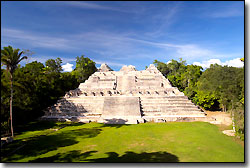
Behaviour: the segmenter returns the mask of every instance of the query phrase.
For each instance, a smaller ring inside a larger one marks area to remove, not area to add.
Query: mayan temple
[[[69,91],[66,95],[55,104],[47,109],[42,119],[53,119],[65,121],[93,122],[125,124],[134,124],[147,122],[151,121],[156,122],[181,121],[203,121],[206,117],[205,113],[194,104],[181,92],[176,87],[172,87],[170,83],[152,63],[146,70],[138,71],[131,65],[122,67],[120,71],[113,71],[107,64],[102,64],[98,71],[93,74],[83,83],[81,83],[77,89]]]

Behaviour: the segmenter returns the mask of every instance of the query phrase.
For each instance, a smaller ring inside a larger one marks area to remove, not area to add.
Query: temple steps
[[[159,96],[155,97],[140,97],[141,109],[142,116],[148,117],[152,116],[156,116],[160,117],[161,116],[177,115],[186,116],[184,115],[204,116],[204,113],[193,103],[185,96]]]
[[[195,106],[195,104],[191,102],[170,102],[167,101],[163,102],[146,102],[148,103],[143,102],[142,101],[143,105],[148,106],[163,106],[161,105],[166,106],[164,105],[173,106],[186,106],[184,107],[189,106]]]
[[[159,112],[146,112],[148,113],[144,113],[143,116],[158,116],[173,115],[187,115],[187,113],[185,112],[177,112],[179,113],[175,112],[176,113],[172,112],[165,113]],[[188,115],[205,115],[203,113],[193,112],[189,112]]]
[[[161,113],[165,112],[163,113],[174,112],[180,112],[178,113],[182,112],[186,113],[193,112],[201,112],[201,110],[197,109],[192,108],[194,109],[189,109],[181,108],[183,109],[179,108],[181,109],[175,108],[177,109],[143,109],[141,110],[145,113],[150,112],[163,112]]]

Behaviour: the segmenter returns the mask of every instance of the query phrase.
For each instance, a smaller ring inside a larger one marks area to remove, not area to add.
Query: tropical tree
[[[161,62],[157,60],[153,60],[155,61],[153,63],[161,73],[166,77],[170,71],[170,70],[166,63]]]
[[[72,74],[76,76],[78,82],[83,82],[91,75],[95,72],[97,71],[97,69],[95,65],[95,62],[88,58],[89,57],[84,57],[84,55],[80,56],[82,57],[77,56],[76,61],[76,67],[72,73]]]
[[[57,59],[49,59],[45,62],[46,68],[46,72],[49,73],[59,73],[63,70],[61,64],[62,64],[62,60],[59,58],[55,58]]]
[[[6,47],[3,47],[3,50],[1,50],[1,60],[2,64],[6,66],[6,71],[10,73],[11,89],[10,104],[10,114],[11,128],[11,132],[12,138],[14,135],[13,131],[12,114],[12,110],[13,92],[13,82],[14,78],[13,77],[14,71],[18,68],[18,64],[24,59],[27,59],[27,56],[25,56],[21,57],[21,56],[23,53],[23,51],[19,52],[21,50],[19,49],[14,49],[10,46]]]

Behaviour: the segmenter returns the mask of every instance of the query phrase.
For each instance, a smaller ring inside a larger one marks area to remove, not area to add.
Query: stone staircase
[[[96,121],[102,114],[104,98],[103,97],[89,96],[83,96],[79,97],[76,97],[66,98],[58,100],[58,102],[45,111],[45,116],[49,116],[51,118],[60,118],[61,120],[66,119],[64,120],[78,118],[79,122],[82,118],[83,119],[87,118],[92,120],[96,118]]]
[[[141,108],[141,113],[143,118],[147,121],[151,121],[164,120],[164,121],[179,120],[182,118],[184,121],[187,117],[190,119],[202,117],[204,117],[204,112],[203,112],[185,96],[156,96],[152,97],[142,97],[140,98]]]
[[[132,124],[141,123],[149,121],[159,122],[176,121],[206,121],[206,115],[196,106],[181,92],[176,87],[172,87],[170,83],[152,63],[146,70],[137,71],[134,66],[123,66],[120,71],[113,71],[105,64],[103,64],[100,69],[89,77],[85,82],[80,84],[79,87],[66,93],[64,98],[60,99],[57,103],[45,110],[45,114],[41,119],[49,119],[67,121],[94,122],[111,123]]]

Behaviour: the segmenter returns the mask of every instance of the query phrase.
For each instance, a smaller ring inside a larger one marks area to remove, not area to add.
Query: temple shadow
[[[113,118],[111,119],[105,119],[105,124],[125,124],[127,121],[128,120],[120,119]]]
[[[179,161],[178,157],[174,155],[167,152],[158,152],[146,153],[148,152],[137,153],[129,151],[127,151],[124,155],[120,156],[115,152],[111,152],[105,153],[109,155],[108,156],[107,158],[89,159],[86,161],[93,162],[103,162],[101,163],[107,162],[105,163],[110,162],[114,163],[115,162],[123,163],[127,163],[146,162],[179,162]]]
[[[127,151],[124,155],[120,156],[115,152],[111,152],[105,153],[109,156],[105,158],[90,159],[86,159],[94,153],[98,152],[96,151],[90,151],[83,153],[77,150],[76,150],[65,153],[59,153],[53,156],[49,157],[40,158],[30,161],[32,162],[36,162],[41,163],[41,162],[45,163],[52,162],[85,162],[114,163],[140,163],[145,162],[143,163],[152,162],[179,162],[179,161],[178,157],[174,155],[167,152],[158,152],[146,153],[148,152],[137,153],[129,151]]]
[[[126,124],[127,121],[128,123],[128,120],[120,119],[113,118],[111,119],[105,119],[105,121],[103,125],[103,126],[100,127],[112,127],[119,128],[125,126],[130,126],[130,124]]]

